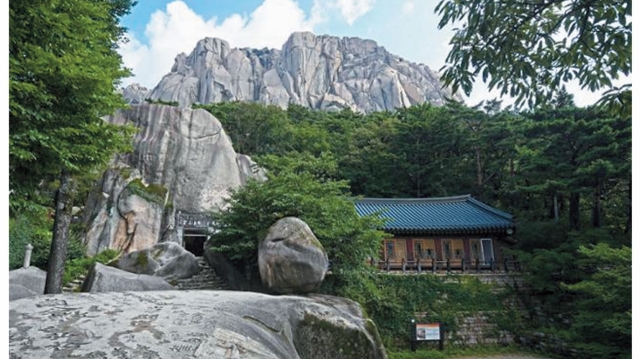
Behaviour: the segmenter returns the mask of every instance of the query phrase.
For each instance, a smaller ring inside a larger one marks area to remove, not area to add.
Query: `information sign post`
[[[440,323],[416,323],[415,320],[412,320],[412,330],[411,347],[412,351],[416,351],[416,345],[422,342],[432,342],[436,341],[439,342],[439,350],[444,350],[444,332]]]

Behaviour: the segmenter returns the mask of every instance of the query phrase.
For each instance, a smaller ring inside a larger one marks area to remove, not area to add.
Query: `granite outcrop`
[[[308,32],[294,32],[280,49],[233,48],[227,41],[217,38],[206,38],[198,42],[194,50],[189,55],[182,53],[176,56],[174,66],[148,94],[150,100],[177,103],[184,108],[195,103],[204,104],[226,101],[243,101],[277,105],[283,108],[292,103],[323,110],[338,110],[346,108],[361,112],[388,110],[429,102],[435,105],[443,105],[453,94],[441,84],[438,75],[426,65],[407,61],[389,52],[374,41],[355,37],[318,36]],[[131,100],[139,101],[142,90],[137,86],[124,92],[132,94]]]
[[[220,122],[212,115],[204,110],[145,103],[121,110],[104,119],[114,124],[135,126],[138,130],[133,139],[133,152],[117,155],[86,202],[83,218],[86,229],[84,239],[89,256],[108,248],[127,253],[152,247],[158,243],[166,241],[181,241],[180,236],[176,235],[176,213],[206,213],[223,208],[230,191],[241,186],[250,178],[262,179],[264,175],[247,156],[236,153]]]
[[[11,358],[269,358],[279,359],[288,358],[334,359],[361,358],[382,359],[387,357],[375,324],[366,318],[358,303],[343,298],[315,295],[306,297],[296,296],[276,296],[247,292],[201,290],[197,291],[167,291],[60,294],[21,299],[9,302],[9,354]]]

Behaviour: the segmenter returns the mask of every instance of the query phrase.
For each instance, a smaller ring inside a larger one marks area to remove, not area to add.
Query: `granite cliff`
[[[360,112],[388,110],[426,102],[441,106],[450,95],[449,89],[444,89],[437,75],[428,66],[407,61],[390,53],[374,41],[351,37],[317,36],[307,31],[292,34],[280,50],[270,49],[232,48],[228,42],[215,38],[206,38],[200,41],[190,55],[178,54],[170,71],[151,92],[134,84],[124,91],[125,97],[134,102],[140,102],[141,97],[167,102],[175,102],[184,107],[197,103],[205,104],[226,101],[250,101],[286,107],[290,102],[315,109],[336,110],[347,107]]]
[[[175,232],[175,219],[177,211],[188,213],[202,213],[222,208],[230,190],[242,186],[248,178],[262,178],[263,174],[248,157],[235,152],[219,121],[205,110],[150,104],[142,104],[118,111],[104,120],[120,125],[129,124],[139,129],[133,140],[133,153],[117,156],[87,200],[83,220],[87,228],[84,241],[88,254],[93,255],[107,248],[128,252],[149,248],[162,241],[180,241]]]

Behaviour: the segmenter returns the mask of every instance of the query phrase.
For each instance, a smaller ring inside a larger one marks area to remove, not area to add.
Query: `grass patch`
[[[165,101],[157,99],[158,100],[153,100],[149,98],[148,98],[144,101],[150,104],[156,104],[167,105],[175,107],[177,107],[179,106],[179,102],[175,101]]]
[[[63,285],[66,285],[74,280],[79,278],[83,275],[86,275],[88,271],[94,263],[98,262],[104,264],[105,264],[119,256],[119,251],[108,249],[92,257],[79,258],[67,261],[65,264],[65,268],[63,276]]]
[[[166,195],[168,190],[164,186],[156,184],[149,184],[148,186],[143,183],[140,178],[132,180],[127,186],[127,190],[128,189],[134,194],[146,200],[157,204],[164,205]]]
[[[487,357],[497,355],[504,355],[513,354],[533,356],[537,356],[538,354],[528,349],[514,345],[502,346],[504,345],[494,345],[467,347],[448,347],[445,341],[445,348],[442,352],[437,349],[428,348],[423,344],[419,345],[416,351],[406,350],[399,350],[387,349],[388,359],[443,359],[450,358],[473,357]]]

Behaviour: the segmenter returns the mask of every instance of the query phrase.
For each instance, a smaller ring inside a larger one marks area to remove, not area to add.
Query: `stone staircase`
[[[200,272],[191,278],[169,281],[179,290],[224,290],[228,289],[228,286],[224,279],[218,276],[214,270],[210,267],[204,257],[198,257],[198,264],[200,268]]]
[[[173,285],[178,290],[227,290],[228,286],[224,279],[218,276],[214,270],[209,265],[204,257],[197,257],[200,270],[200,272],[191,278],[183,279],[172,279],[168,278],[167,281]],[[82,276],[64,286],[62,290],[63,293],[74,293],[79,292],[86,277],[84,274]]]
[[[86,278],[86,275],[81,275],[80,277],[66,284],[62,289],[62,293],[73,293],[80,292],[82,285]]]

